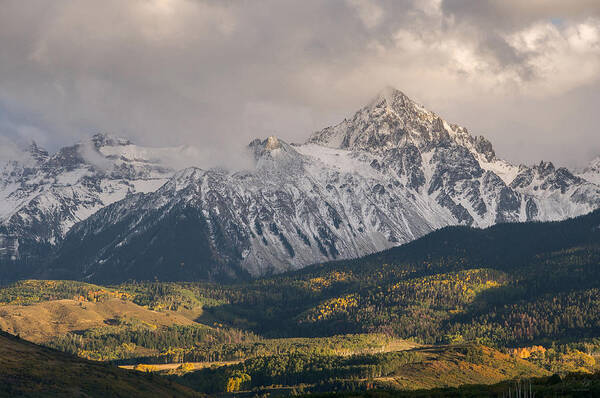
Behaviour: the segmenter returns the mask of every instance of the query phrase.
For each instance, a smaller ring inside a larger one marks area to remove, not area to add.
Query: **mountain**
[[[187,388],[158,376],[149,377],[139,372],[127,371],[108,364],[84,360],[61,352],[34,344],[0,331],[0,397],[120,397],[196,397],[200,395]]]
[[[313,135],[308,142],[333,148],[374,153],[380,156],[383,170],[397,174],[399,180],[406,186],[419,193],[424,193],[451,213],[457,223],[482,227],[493,223],[535,220],[557,220],[585,213],[599,206],[599,191],[597,186],[575,176],[565,168],[556,168],[551,162],[544,162],[532,167],[512,165],[497,157],[490,142],[483,137],[474,137],[464,128],[447,122],[410,99],[400,91],[387,88],[369,105],[358,112],[350,119]]]
[[[48,252],[60,242],[73,225],[85,219],[98,210],[136,192],[149,192],[158,189],[175,172],[163,162],[183,152],[186,148],[150,148],[137,146],[126,140],[98,133],[87,141],[63,148],[53,155],[33,143],[22,155],[23,160],[6,162],[0,169],[0,258],[27,261],[33,261]]]
[[[586,213],[600,207],[600,186],[563,168],[544,161],[534,166],[515,166],[497,157],[490,142],[482,137],[474,137],[464,128],[447,122],[410,99],[398,90],[386,89],[369,104],[341,123],[315,133],[302,145],[291,145],[275,137],[251,142],[248,148],[256,160],[254,170],[233,172],[217,169],[189,168],[175,172],[167,181],[170,169],[154,174],[152,189],[137,189],[138,193],[113,195],[114,200],[93,200],[78,213],[65,206],[63,211],[50,212],[60,223],[51,218],[41,204],[31,203],[31,213],[41,207],[42,220],[34,224],[59,231],[42,235],[33,232],[36,245],[45,244],[53,254],[51,263],[43,264],[41,276],[111,281],[142,279],[188,280],[192,279],[233,280],[302,268],[307,265],[331,260],[358,257],[406,243],[442,227],[457,224],[480,227],[507,222],[558,220]],[[4,252],[29,240],[34,227],[18,229],[19,222],[8,221]],[[131,156],[121,155],[128,142],[109,140],[111,144],[94,145],[95,153],[134,161]],[[132,184],[141,179],[135,174],[115,181]],[[97,180],[117,183],[105,174],[93,174]],[[142,170],[151,165],[145,160]]]

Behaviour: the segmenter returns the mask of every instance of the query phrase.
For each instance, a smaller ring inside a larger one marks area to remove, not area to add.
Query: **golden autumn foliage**
[[[103,302],[111,298],[117,298],[123,300],[132,300],[133,296],[127,292],[123,292],[116,290],[99,289],[95,290],[90,290],[84,295],[75,296],[73,299],[77,301],[84,302]]]
[[[28,305],[41,302],[65,299],[71,299],[82,302],[103,302],[109,299],[116,298],[123,300],[133,300],[133,296],[126,292],[81,282],[71,281],[35,280],[23,280],[0,290],[0,303],[11,305]]]
[[[528,347],[514,348],[509,350],[509,353],[514,356],[524,359],[530,358],[533,353],[543,354],[547,351],[546,350],[543,346],[530,346],[532,347]]]
[[[228,392],[235,392],[249,387],[251,381],[251,377],[245,373],[235,372],[232,376],[227,379],[225,391]]]
[[[309,316],[309,320],[316,321],[327,319],[332,317],[336,314],[343,312],[347,310],[358,306],[358,296],[355,294],[351,294],[340,297],[332,298],[322,303],[315,308]]]
[[[142,364],[138,364],[134,366],[134,370],[142,372],[153,372],[158,370],[158,368],[157,367],[153,365]]]
[[[185,373],[190,372],[195,370],[195,365],[192,363],[184,363],[180,365],[178,369],[179,370]]]
[[[489,275],[482,269],[474,269],[448,274],[441,274],[419,278],[412,279],[407,281],[401,281],[393,285],[389,289],[390,293],[396,290],[404,290],[411,287],[418,286],[421,291],[451,291],[468,301],[481,291],[496,287],[502,286],[504,282],[493,279],[497,275]]]
[[[331,286],[335,283],[345,281],[351,277],[351,273],[338,271],[334,271],[322,276],[316,277],[309,279],[306,283],[306,287],[311,290],[317,292],[322,290]]]

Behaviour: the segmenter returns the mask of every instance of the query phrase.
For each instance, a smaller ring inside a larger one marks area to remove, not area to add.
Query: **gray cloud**
[[[600,16],[600,4],[595,0],[580,0],[574,1],[552,0],[531,0],[527,1],[515,0],[441,0],[441,7],[444,13],[452,16],[458,20],[482,27],[486,27],[490,30],[512,30],[522,28],[534,22],[541,20],[549,20],[582,19]]]
[[[517,162],[546,159],[577,166],[600,151],[598,100],[600,69],[600,8],[597,1],[497,1],[379,0],[293,1],[281,0],[247,1],[141,0],[123,1],[38,0],[5,0],[0,18],[0,135],[20,142],[34,139],[52,149],[102,130],[150,145],[178,145],[188,143],[200,148],[202,156],[217,164],[254,138],[275,134],[289,141],[303,141],[313,131],[335,123],[364,104],[385,85],[395,86],[441,115],[493,140],[500,155]]]

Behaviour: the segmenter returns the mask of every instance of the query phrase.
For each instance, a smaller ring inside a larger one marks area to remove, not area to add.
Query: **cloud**
[[[588,155],[589,148],[600,148],[599,112],[587,112],[598,101],[600,8],[597,1],[565,1],[387,0],[307,1],[275,0],[252,2],[225,0],[106,0],[101,2],[74,0],[5,0],[0,18],[0,135],[20,139],[29,135],[52,149],[89,136],[93,131],[106,131],[146,145],[190,145],[202,149],[198,156],[215,164],[254,138],[275,134],[290,142],[304,141],[311,132],[338,122],[365,103],[385,85],[396,86],[441,115],[493,140],[500,155],[518,162],[544,158],[575,165]],[[523,151],[524,142],[533,147]]]
[[[376,27],[380,23],[383,16],[383,11],[381,7],[373,1],[369,0],[346,0],[350,7],[354,8],[365,27],[370,29]]]
[[[92,141],[84,141],[77,148],[79,154],[87,163],[92,165],[98,170],[105,172],[111,171],[114,165],[113,161],[107,158],[98,152]]]
[[[600,19],[589,19],[581,23],[571,24],[561,28],[550,22],[537,23],[507,36],[507,42],[518,52],[524,55],[524,61],[535,74],[535,78],[525,82],[534,86],[536,94],[561,93],[597,80],[600,69]]]
[[[530,0],[525,2],[520,0],[443,0],[440,5],[444,13],[459,21],[482,28],[485,27],[503,31],[517,29],[540,20],[569,20],[600,16],[600,4],[595,0],[581,0],[570,2],[559,0]]]
[[[31,155],[20,146],[12,140],[6,137],[0,135],[0,170],[8,162],[12,162],[17,161],[23,165],[33,165],[35,161],[34,160]]]
[[[216,167],[231,171],[247,170],[251,170],[255,168],[255,162],[250,151],[248,150],[247,145],[230,145],[220,148],[215,146],[209,147],[196,147],[187,145],[174,148],[172,150],[162,153],[160,157],[153,160],[175,170],[178,170],[189,167],[197,167],[202,169],[206,169]]]

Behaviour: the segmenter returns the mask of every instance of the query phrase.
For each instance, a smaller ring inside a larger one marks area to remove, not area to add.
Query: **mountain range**
[[[32,143],[24,160],[7,162],[0,171],[0,254],[3,265],[2,279],[34,276],[112,282],[130,279],[191,280],[237,280],[302,268],[310,264],[362,256],[409,242],[450,224],[485,228],[496,223],[559,220],[584,214],[600,207],[600,156],[581,172],[543,162],[532,166],[514,165],[498,157],[488,139],[471,135],[466,128],[447,122],[397,90],[388,88],[347,120],[315,133],[304,144],[289,144],[276,137],[253,141],[247,146],[256,163],[253,169],[233,172],[221,169],[178,168],[173,160],[190,154],[192,147],[154,148],[137,146],[127,140],[99,134],[87,141],[63,148],[52,155]]]

